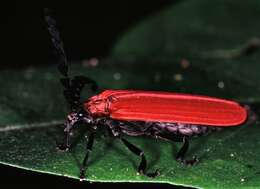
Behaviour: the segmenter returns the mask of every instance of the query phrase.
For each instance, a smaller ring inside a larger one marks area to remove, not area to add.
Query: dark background
[[[149,1],[149,5],[147,2],[126,0],[122,1],[87,1],[83,4],[71,5],[60,5],[55,8],[51,8],[54,12],[58,27],[65,44],[65,49],[70,60],[78,60],[90,57],[103,57],[107,56],[110,50],[116,42],[119,36],[145,17],[158,11],[166,6],[178,2],[169,0],[159,1]],[[50,60],[53,60],[53,50],[43,17],[43,8],[39,7],[33,7],[30,3],[20,1],[14,4],[2,8],[2,13],[1,32],[3,32],[0,39],[3,59],[6,60],[1,63],[1,67],[21,67],[29,65],[44,65],[50,63]]]
[[[169,0],[159,1],[143,1],[135,1],[126,0],[122,1],[89,1],[76,6],[68,4],[57,5],[57,8],[52,8],[62,37],[64,41],[67,54],[70,60],[79,60],[91,57],[106,57],[117,40],[125,31],[147,16],[156,12],[166,6],[178,2]],[[15,4],[11,4],[1,7],[2,18],[1,27],[1,60],[0,69],[20,69],[29,66],[42,66],[48,64],[52,64],[55,60],[54,51],[49,37],[43,17],[43,9],[23,1],[20,1]],[[121,188],[175,188],[170,185],[162,184],[130,184],[126,183],[120,184],[104,184],[81,182],[71,179],[55,176],[27,171],[2,165],[0,165],[1,186],[16,187],[37,188],[41,187],[80,188],[102,188],[106,187]]]

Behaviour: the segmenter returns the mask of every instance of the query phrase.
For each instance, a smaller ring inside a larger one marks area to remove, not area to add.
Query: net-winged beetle
[[[189,138],[193,136],[200,135],[217,128],[241,125],[250,117],[248,109],[233,101],[204,96],[166,92],[150,91],[124,90],[106,90],[82,102],[79,97],[84,85],[90,85],[94,91],[98,88],[95,81],[85,76],[75,76],[72,80],[68,75],[68,64],[62,41],[59,33],[56,27],[56,23],[50,14],[49,10],[45,8],[45,18],[52,41],[57,51],[60,60],[58,68],[63,77],[61,81],[64,88],[64,96],[71,108],[71,112],[68,116],[64,124],[65,139],[64,144],[59,146],[59,150],[68,150],[70,146],[70,133],[74,125],[78,122],[82,122],[91,127],[88,138],[86,154],[81,166],[80,177],[83,180],[89,155],[92,149],[95,137],[95,132],[98,126],[102,125],[108,128],[115,137],[119,138],[126,147],[132,152],[141,158],[141,161],[138,168],[139,173],[152,177],[158,175],[158,170],[151,173],[146,173],[146,159],[143,151],[127,140],[123,138],[123,134],[134,136],[150,136],[159,139],[184,143],[176,156],[177,161],[187,164],[194,164],[199,161],[196,157],[187,161],[184,157],[189,147]]]

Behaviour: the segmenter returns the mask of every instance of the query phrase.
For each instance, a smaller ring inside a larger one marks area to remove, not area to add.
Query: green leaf
[[[180,2],[144,20],[124,35],[115,46],[110,58],[100,61],[97,67],[76,64],[71,66],[71,73],[87,75],[97,81],[102,88],[125,89],[136,89],[174,91],[208,95],[241,101],[245,103],[250,103],[259,115],[259,107],[260,77],[258,76],[260,55],[256,48],[252,54],[246,55],[245,49],[252,46],[252,41],[257,44],[260,26],[258,16],[260,12],[260,1],[224,0],[213,1],[200,0],[180,1]],[[120,141],[107,136],[106,131],[101,128],[90,157],[89,165],[86,175],[87,180],[98,182],[142,182],[165,183],[202,188],[257,188],[260,184],[260,123],[228,128],[210,134],[206,136],[192,139],[188,158],[197,155],[201,161],[198,165],[190,167],[177,163],[173,157],[182,144],[158,140],[145,137],[125,137],[130,141],[145,151],[149,171],[159,168],[161,175],[153,179],[136,174],[137,167],[140,160],[123,146]],[[63,140],[62,123],[68,111],[67,106],[62,95],[62,89],[56,67],[30,68],[18,71],[7,70],[0,73],[0,139],[0,163],[35,171],[65,176],[78,179],[80,166],[85,151],[84,125],[79,126],[73,133],[74,145],[71,151],[63,153],[56,151],[56,143]],[[93,94],[90,90],[85,90],[82,96],[86,99]]]
[[[199,155],[201,163],[196,166],[190,167],[179,164],[174,159],[174,155],[181,144],[172,144],[168,142],[156,140],[144,137],[129,137],[129,140],[145,151],[148,160],[149,170],[160,169],[161,175],[153,180],[136,174],[139,159],[128,151],[118,140],[105,136],[102,130],[95,143],[87,173],[87,179],[92,181],[109,182],[159,182],[207,188],[214,186],[218,188],[224,188],[243,186],[258,186],[260,181],[257,173],[260,169],[259,162],[260,153],[259,148],[259,124],[226,129],[210,135],[192,140],[191,149],[187,156]],[[13,80],[1,86],[6,90],[1,90],[1,98],[7,98],[5,102],[1,103],[1,107],[10,120],[1,117],[0,138],[0,163],[36,171],[78,178],[80,164],[84,155],[85,143],[84,139],[82,130],[76,129],[74,140],[78,141],[70,152],[62,153],[55,149],[56,143],[62,141],[63,135],[61,121],[66,114],[66,106],[60,92],[61,88],[56,81],[57,79],[54,75],[47,80],[45,76],[51,73],[54,67],[46,69],[34,69],[34,73],[31,77],[30,82],[22,77],[29,71],[20,72],[6,71],[1,73],[0,80],[7,81],[9,77]],[[93,68],[83,67],[79,65],[74,66],[74,73],[83,73],[96,79],[100,82],[102,87],[115,86],[115,88],[130,88],[134,86],[141,87],[157,84],[158,80],[151,80],[155,75],[153,69],[148,69],[146,75],[129,73],[129,68],[138,69],[141,64],[121,67],[108,61],[109,62],[101,62],[100,66]],[[30,89],[28,100],[22,98],[22,94]],[[120,80],[114,80],[115,73],[122,75]],[[167,66],[163,67],[153,66],[157,70],[166,70]],[[205,82],[206,87],[211,81],[205,81],[198,79],[196,83]],[[14,90],[20,88],[22,90]]]

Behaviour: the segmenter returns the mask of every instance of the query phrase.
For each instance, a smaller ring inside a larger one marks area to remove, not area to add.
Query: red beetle
[[[179,142],[183,142],[183,146],[176,155],[176,160],[186,164],[193,164],[199,162],[196,157],[190,160],[183,159],[189,147],[188,140],[190,137],[200,135],[219,128],[241,125],[249,118],[247,108],[241,106],[237,102],[216,98],[204,96],[164,92],[152,91],[122,90],[106,90],[97,95],[93,96],[84,102],[80,102],[80,93],[84,85],[88,84],[92,85],[93,89],[97,88],[96,82],[84,76],[76,76],[71,80],[68,76],[68,67],[67,60],[59,33],[56,28],[55,22],[47,9],[45,18],[55,47],[60,55],[60,60],[59,69],[64,78],[60,80],[65,88],[64,95],[71,107],[71,113],[69,114],[65,123],[65,142],[59,146],[59,150],[67,150],[70,146],[69,138],[71,130],[76,123],[81,122],[86,123],[90,129],[87,145],[87,151],[81,169],[80,178],[83,179],[89,154],[91,152],[94,141],[95,132],[99,126],[105,126],[109,128],[114,137],[118,137],[128,149],[142,158],[138,168],[138,172],[151,177],[158,175],[158,170],[152,173],[146,173],[146,159],[143,151],[123,138],[123,134],[134,136],[149,136],[161,139]]]

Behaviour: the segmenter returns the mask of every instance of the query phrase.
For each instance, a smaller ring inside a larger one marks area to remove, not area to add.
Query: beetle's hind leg
[[[159,175],[159,171],[157,170],[154,172],[150,173],[146,173],[146,170],[147,162],[143,151],[134,145],[130,143],[130,142],[123,138],[120,138],[121,140],[129,150],[141,158],[141,161],[138,168],[138,172],[141,174],[143,174],[149,177],[155,177]]]
[[[199,162],[198,158],[196,156],[191,159],[185,159],[185,155],[188,150],[189,146],[189,144],[188,137],[186,136],[180,135],[176,135],[169,132],[165,132],[164,130],[158,131],[153,134],[154,137],[159,138],[166,140],[169,140],[175,142],[183,142],[183,144],[181,148],[178,152],[175,158],[177,161],[187,165],[193,165]]]
[[[193,165],[198,163],[199,161],[196,156],[194,157],[192,158],[194,159],[189,159],[189,160],[184,158],[187,151],[189,147],[189,142],[187,138],[187,137],[184,136],[183,139],[183,145],[179,151],[178,152],[176,156],[176,160],[184,164],[189,165]]]

